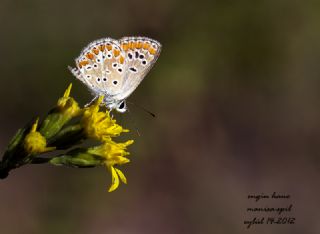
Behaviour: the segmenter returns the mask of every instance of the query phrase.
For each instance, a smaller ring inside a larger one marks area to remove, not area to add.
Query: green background
[[[158,61],[142,83],[128,100],[145,107],[156,114],[158,118],[153,118],[139,108],[129,106],[131,112],[117,117],[121,124],[133,130],[120,139],[135,139],[135,144],[129,148],[132,162],[122,167],[129,183],[112,193],[106,193],[111,179],[105,168],[81,169],[36,165],[23,167],[11,173],[7,179],[0,182],[0,234],[70,233],[85,234],[196,233],[306,233],[320,233],[319,218],[320,191],[319,187],[320,171],[319,145],[320,139],[320,65],[320,1],[267,0],[261,1],[225,1],[217,0],[107,1],[99,0],[57,1],[40,0],[20,1],[1,0],[0,5],[0,74],[0,144],[2,153],[14,132],[33,117],[45,115],[70,82],[74,84],[72,94],[82,105],[90,102],[91,96],[87,89],[71,75],[67,68],[89,42],[102,37],[118,38],[134,35],[148,36],[162,42],[163,49]],[[247,230],[243,222],[255,216],[245,210],[252,206],[286,206],[293,203],[293,211],[283,215],[296,218],[295,225],[257,225]],[[255,202],[246,198],[250,194],[269,194],[275,192],[292,195],[290,199]]]

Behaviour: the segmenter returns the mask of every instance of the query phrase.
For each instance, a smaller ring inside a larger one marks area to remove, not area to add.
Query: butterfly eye
[[[127,110],[125,101],[124,101],[120,102],[120,103],[117,108],[116,110],[121,113],[123,113]]]
[[[125,107],[125,103],[123,102],[121,102],[120,106],[119,104],[119,109],[123,109]]]

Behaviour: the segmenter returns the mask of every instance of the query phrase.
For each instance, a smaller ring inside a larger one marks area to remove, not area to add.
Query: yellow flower
[[[64,97],[59,98],[57,105],[58,110],[66,115],[70,118],[76,117],[77,116],[81,113],[81,109],[79,107],[78,103],[71,97],[70,96],[71,89],[72,87],[72,83],[71,83],[66,90],[63,96]]]
[[[130,140],[124,143],[117,143],[111,140],[109,140],[105,142],[101,146],[95,147],[88,150],[88,153],[92,154],[97,155],[104,158],[104,164],[111,173],[112,179],[112,183],[108,191],[111,192],[115,190],[119,186],[120,180],[124,183],[126,184],[127,180],[124,174],[118,169],[114,167],[117,165],[121,165],[127,163],[131,161],[126,157],[130,153],[126,151],[127,146],[131,145],[134,141]]]
[[[67,123],[73,118],[81,114],[83,112],[82,111],[79,107],[78,103],[71,97],[70,98],[70,93],[72,86],[72,84],[70,84],[64,94],[63,97],[59,98],[57,104],[56,108],[48,114],[46,118],[45,118],[39,131],[40,131],[42,135],[46,137],[46,139],[49,139],[54,136],[61,130],[63,126]]]
[[[117,121],[111,118],[108,111],[104,112],[99,112],[99,107],[102,102],[104,97],[100,96],[95,102],[84,110],[83,117],[81,123],[88,138],[92,138],[103,142],[107,141],[111,139],[111,137],[119,136],[123,132],[129,132],[115,122]]]
[[[24,149],[30,154],[35,154],[47,152],[55,149],[55,147],[47,147],[46,138],[39,133],[41,132],[36,131],[38,124],[38,120],[40,119],[37,119],[35,123],[33,125],[30,131],[31,132],[27,134],[24,140]]]

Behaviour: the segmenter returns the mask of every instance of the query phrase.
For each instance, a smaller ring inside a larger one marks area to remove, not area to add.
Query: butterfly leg
[[[114,115],[111,113],[113,112],[109,112],[110,118],[113,119]]]
[[[99,97],[100,96],[95,96],[91,101],[84,106],[84,107],[88,107],[94,103]]]

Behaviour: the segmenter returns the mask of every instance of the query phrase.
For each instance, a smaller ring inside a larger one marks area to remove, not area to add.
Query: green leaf
[[[49,139],[56,135],[64,126],[64,125],[70,121],[71,117],[62,113],[58,112],[56,108],[49,112],[49,113],[45,119],[42,123],[40,128],[39,131],[46,139]]]
[[[98,166],[103,164],[104,160],[104,158],[99,156],[87,153],[87,149],[79,148],[77,148],[63,155],[52,158],[49,162],[50,163],[57,166],[59,165],[63,165],[71,167],[93,167]]]

